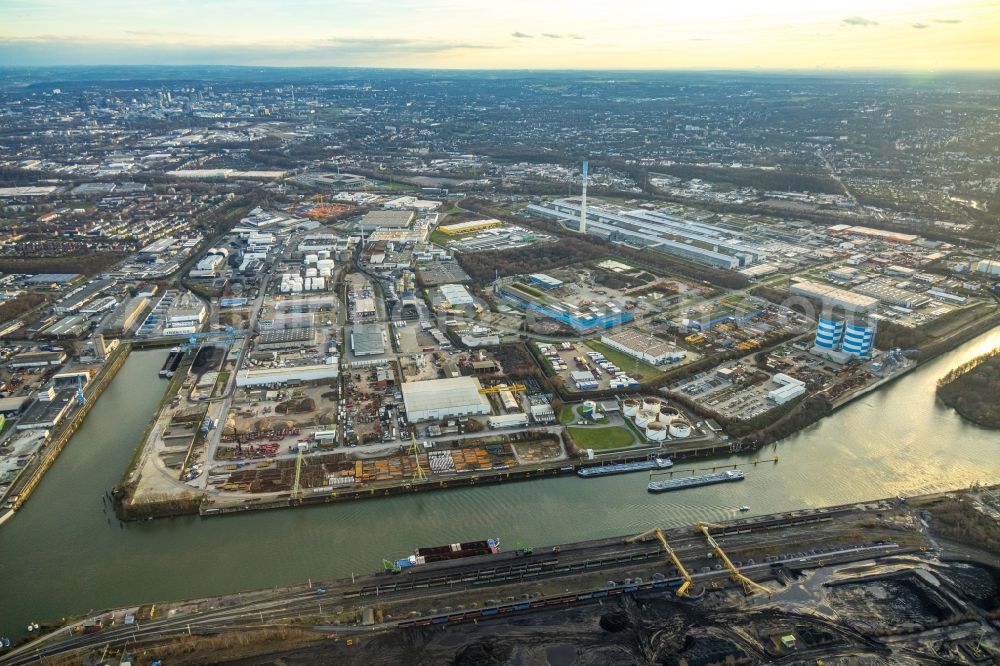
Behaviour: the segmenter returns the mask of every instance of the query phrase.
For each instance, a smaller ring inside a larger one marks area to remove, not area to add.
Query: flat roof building
[[[406,210],[378,210],[367,213],[358,223],[358,228],[362,230],[369,231],[378,228],[405,228],[409,226],[415,217],[415,212]]]
[[[371,323],[369,324],[356,324],[352,326],[351,333],[351,347],[354,355],[358,356],[379,355],[385,352],[384,330],[380,324]]]
[[[479,380],[473,377],[457,377],[406,383],[401,387],[407,418],[411,421],[438,420],[450,417],[489,414],[491,410],[489,400],[480,392],[481,386]]]
[[[825,305],[842,308],[845,312],[866,313],[874,311],[879,306],[879,299],[832,286],[806,280],[791,283],[789,290],[791,294],[798,295],[819,300]]]

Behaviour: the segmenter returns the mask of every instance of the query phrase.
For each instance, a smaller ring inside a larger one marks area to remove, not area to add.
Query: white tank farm
[[[661,401],[655,398],[644,398],[642,406],[644,410],[649,411],[657,414],[661,406]]]
[[[640,410],[635,417],[635,423],[638,428],[645,428],[650,423],[655,421],[657,416],[657,412],[652,412],[645,410]]]
[[[646,426],[645,433],[648,440],[653,441],[663,441],[666,439],[667,431],[667,426],[661,422],[653,421]]]
[[[692,427],[686,422],[682,420],[676,420],[670,424],[668,431],[672,438],[679,439],[690,437],[692,433]]]
[[[623,414],[627,417],[631,418],[636,416],[639,410],[640,406],[639,401],[632,399],[627,399],[623,401]]]

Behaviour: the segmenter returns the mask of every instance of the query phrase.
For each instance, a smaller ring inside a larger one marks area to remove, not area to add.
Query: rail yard
[[[302,657],[333,659],[347,663],[389,663],[392,644],[419,645],[440,657],[484,640],[484,630],[506,649],[530,654],[529,636],[547,636],[550,647],[557,635],[580,635],[600,652],[614,648],[626,627],[690,636],[694,640],[663,640],[651,646],[655,654],[677,658],[698,653],[694,646],[713,637],[718,654],[757,663],[868,654],[880,658],[915,653],[967,655],[964,663],[979,663],[1000,648],[993,618],[1000,573],[995,562],[977,561],[975,553],[938,540],[926,529],[936,503],[954,495],[890,499],[672,529],[571,544],[533,546],[498,544],[499,553],[464,557],[460,554],[424,564],[421,558],[386,559],[380,572],[344,580],[312,581],[292,588],[104,611],[72,622],[1,656],[0,663],[21,664],[56,655],[74,654],[81,658],[90,651],[138,656],[143,664],[164,655],[186,662],[169,648],[172,641],[238,633],[251,643],[256,632],[292,628],[314,637]],[[884,590],[895,590],[896,602],[887,603]]]

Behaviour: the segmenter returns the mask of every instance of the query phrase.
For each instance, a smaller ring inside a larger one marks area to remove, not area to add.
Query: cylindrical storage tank
[[[596,402],[588,400],[584,402],[582,406],[580,411],[582,415],[588,418],[593,418],[596,410]]]
[[[662,441],[666,439],[667,430],[667,426],[659,422],[654,421],[648,424],[645,429],[645,434],[648,440],[653,441]]]
[[[315,264],[318,260],[318,254],[305,254],[305,263],[310,264]]]
[[[642,406],[644,410],[652,412],[655,414],[660,410],[661,403],[658,399],[652,398],[644,398],[643,401]]]
[[[331,255],[329,250],[321,250],[317,252],[318,260],[329,260]]]
[[[678,439],[688,438],[692,432],[692,428],[687,422],[680,420],[675,420],[669,427],[668,431],[671,437]]]
[[[668,424],[679,417],[679,411],[674,408],[666,406],[662,406],[659,411],[658,421]]]
[[[645,410],[641,410],[636,414],[635,423],[639,428],[645,428],[650,422],[654,421],[656,417],[656,413],[651,413]]]
[[[623,414],[627,417],[635,417],[638,412],[640,405],[639,401],[632,399],[627,399],[623,401]]]

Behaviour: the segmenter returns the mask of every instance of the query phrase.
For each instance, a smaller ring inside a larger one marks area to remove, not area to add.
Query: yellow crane
[[[485,388],[481,388],[479,391],[480,394],[488,395],[507,391],[516,392],[522,392],[526,391],[526,386],[519,384],[513,384],[511,385],[501,385]]]
[[[297,455],[294,478],[291,495],[292,499],[296,500],[300,498],[301,494],[301,487],[300,482],[301,468],[304,455],[304,451],[300,448]]]
[[[411,449],[413,454],[415,467],[414,479],[422,481],[426,481],[427,477],[420,463],[418,449],[414,433],[411,432]]]
[[[699,522],[696,527],[703,533],[714,553],[724,564],[729,571],[731,579],[742,584],[745,594],[750,594],[757,589],[771,596],[771,590],[755,582],[743,574],[732,562],[711,534],[708,528],[721,528],[725,526]]]
[[[647,540],[651,536],[656,538],[660,543],[666,553],[677,569],[684,581],[676,591],[677,596],[687,596],[688,590],[693,582],[689,573],[680,560],[676,553],[667,541],[661,529],[657,527],[641,534],[625,538],[624,541],[626,544]]]

